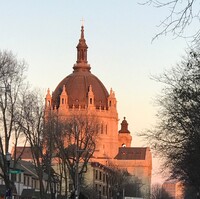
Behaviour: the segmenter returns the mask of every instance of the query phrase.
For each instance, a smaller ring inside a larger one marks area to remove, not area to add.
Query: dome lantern
[[[73,68],[75,73],[77,70],[90,71],[91,68],[89,64],[88,65],[87,56],[87,51],[88,47],[86,43],[86,41],[84,37],[84,27],[82,24],[81,29],[81,36],[79,40],[79,42],[76,48],[77,48],[77,59],[76,64],[75,63]]]

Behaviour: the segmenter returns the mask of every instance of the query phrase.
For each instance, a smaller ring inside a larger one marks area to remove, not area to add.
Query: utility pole
[[[79,159],[78,154],[79,150],[78,145],[79,147],[79,135],[78,131],[77,127],[78,128],[76,124],[75,129],[76,143],[76,147],[75,151],[76,155],[75,174],[75,199],[79,199],[79,167],[78,169],[79,165]]]
[[[12,193],[11,192],[12,188],[11,190],[11,185],[9,177],[10,169],[11,155],[8,151],[6,154],[7,171],[7,174],[6,174],[8,186],[6,192],[6,197],[7,199],[11,199],[12,197]]]

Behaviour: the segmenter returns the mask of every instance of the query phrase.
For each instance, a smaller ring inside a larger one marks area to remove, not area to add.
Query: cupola
[[[119,143],[119,147],[129,147],[131,146],[132,136],[130,135],[130,131],[128,129],[128,124],[125,117],[124,118],[121,124],[121,129],[119,131],[118,137]]]
[[[51,99],[50,89],[48,88],[45,100],[45,107],[47,108],[51,108],[52,98]]]

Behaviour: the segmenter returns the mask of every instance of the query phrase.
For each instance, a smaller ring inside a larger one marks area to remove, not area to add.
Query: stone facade
[[[97,143],[95,152],[89,162],[97,162],[106,166],[110,163],[117,165],[122,168],[126,168],[131,175],[136,176],[141,179],[144,195],[148,195],[150,193],[151,177],[152,164],[151,157],[151,153],[149,147],[139,148],[131,147],[132,136],[128,129],[128,124],[125,117],[121,124],[121,128],[118,132],[118,121],[119,121],[117,109],[117,101],[115,95],[115,93],[111,88],[109,93],[101,81],[96,76],[91,73],[91,68],[87,60],[87,51],[88,47],[84,37],[84,28],[82,25],[81,30],[81,36],[77,48],[77,60],[73,67],[73,72],[62,80],[51,95],[49,89],[48,89],[45,101],[45,110],[47,114],[51,111],[56,113],[60,117],[66,118],[76,114],[84,114],[93,115],[98,118],[99,124],[99,137]]]

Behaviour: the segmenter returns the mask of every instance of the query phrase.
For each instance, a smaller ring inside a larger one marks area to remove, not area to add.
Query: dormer
[[[125,117],[124,118],[121,124],[121,129],[119,131],[118,137],[119,143],[119,147],[129,147],[131,146],[132,136],[130,135],[130,131],[128,129],[128,124]]]
[[[88,97],[88,108],[94,107],[94,94],[92,90],[92,85],[89,86]]]
[[[116,100],[114,91],[113,91],[111,87],[110,92],[110,94],[108,98],[108,109],[116,109],[117,101]]]
[[[67,94],[65,85],[63,85],[63,89],[61,94],[60,97],[60,103],[59,108],[63,109],[64,108],[68,108],[68,95]]]
[[[50,110],[52,102],[52,98],[50,93],[50,89],[48,88],[45,100],[45,108],[49,108]]]

